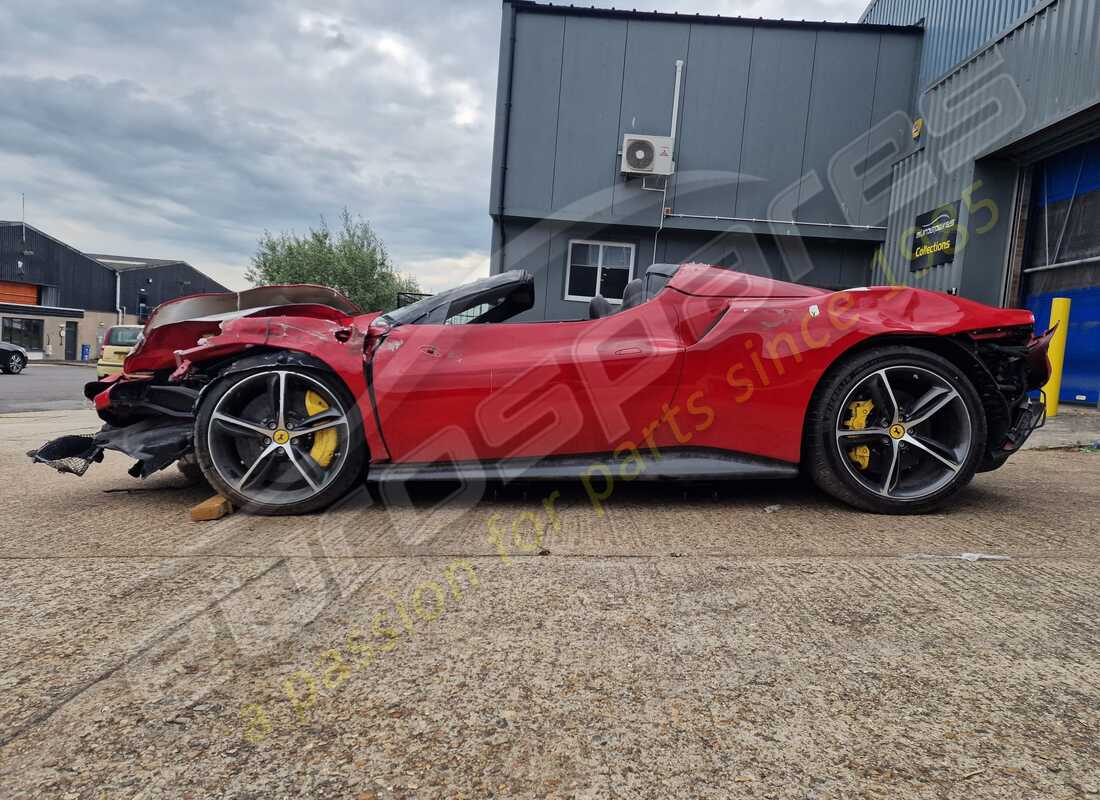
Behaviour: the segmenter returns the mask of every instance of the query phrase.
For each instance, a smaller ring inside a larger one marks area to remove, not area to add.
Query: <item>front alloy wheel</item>
[[[830,376],[817,398],[820,407],[812,410],[808,432],[809,467],[818,485],[829,493],[859,508],[885,513],[920,513],[937,507],[971,480],[987,440],[985,414],[974,386],[956,365],[933,353],[906,347],[888,347],[860,355]]]
[[[352,402],[334,376],[290,368],[263,370],[230,376],[204,399],[196,423],[196,456],[203,473],[214,488],[238,506],[257,513],[275,515],[307,513],[328,506],[347,492],[361,472],[364,456],[361,427]]]

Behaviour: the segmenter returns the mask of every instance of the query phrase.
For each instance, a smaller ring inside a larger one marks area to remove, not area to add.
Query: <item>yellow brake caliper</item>
[[[311,458],[320,466],[327,467],[333,459],[338,441],[337,431],[333,428],[329,428],[314,434],[313,443],[310,453]],[[309,416],[313,416],[326,410],[330,407],[319,394],[311,390],[305,393],[305,407]]]
[[[854,401],[848,405],[852,416],[846,422],[848,430],[862,430],[866,428],[867,419],[873,408],[873,400]],[[848,455],[863,471],[869,467],[870,457],[870,450],[868,446],[863,445],[848,449]]]

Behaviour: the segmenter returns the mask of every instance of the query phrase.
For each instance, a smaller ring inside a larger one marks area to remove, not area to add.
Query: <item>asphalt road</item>
[[[544,487],[501,488],[476,502],[438,504],[439,494],[425,491],[392,508],[379,508],[361,491],[325,516],[261,519],[239,513],[215,523],[186,522],[188,508],[208,495],[169,470],[142,483],[126,476],[127,460],[112,454],[81,479],[28,466],[21,453],[51,435],[95,430],[99,423],[88,411],[0,416],[0,797],[469,798],[1092,798],[1100,788],[1100,455],[1081,451],[1027,451],[975,482],[947,512],[914,519],[852,513],[796,481],[689,488],[625,485],[599,517],[574,486],[551,498]],[[1008,560],[962,560],[962,553],[1007,556]]]
[[[89,408],[90,404],[83,396],[83,384],[95,379],[95,366],[47,365],[31,361],[20,375],[0,374],[0,414],[16,412],[73,410]]]

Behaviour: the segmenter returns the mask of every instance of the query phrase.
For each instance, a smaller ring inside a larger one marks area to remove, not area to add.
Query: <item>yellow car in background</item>
[[[138,342],[144,327],[140,325],[116,325],[107,329],[103,341],[100,358],[97,364],[97,377],[102,378],[121,371],[123,362]]]

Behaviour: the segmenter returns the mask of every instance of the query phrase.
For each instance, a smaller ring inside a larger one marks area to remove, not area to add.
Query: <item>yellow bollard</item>
[[[1058,325],[1048,348],[1048,357],[1051,368],[1051,375],[1043,389],[1046,401],[1046,414],[1048,418],[1056,416],[1058,412],[1065,351],[1068,332],[1071,302],[1070,298],[1053,298],[1050,317],[1050,326]]]

